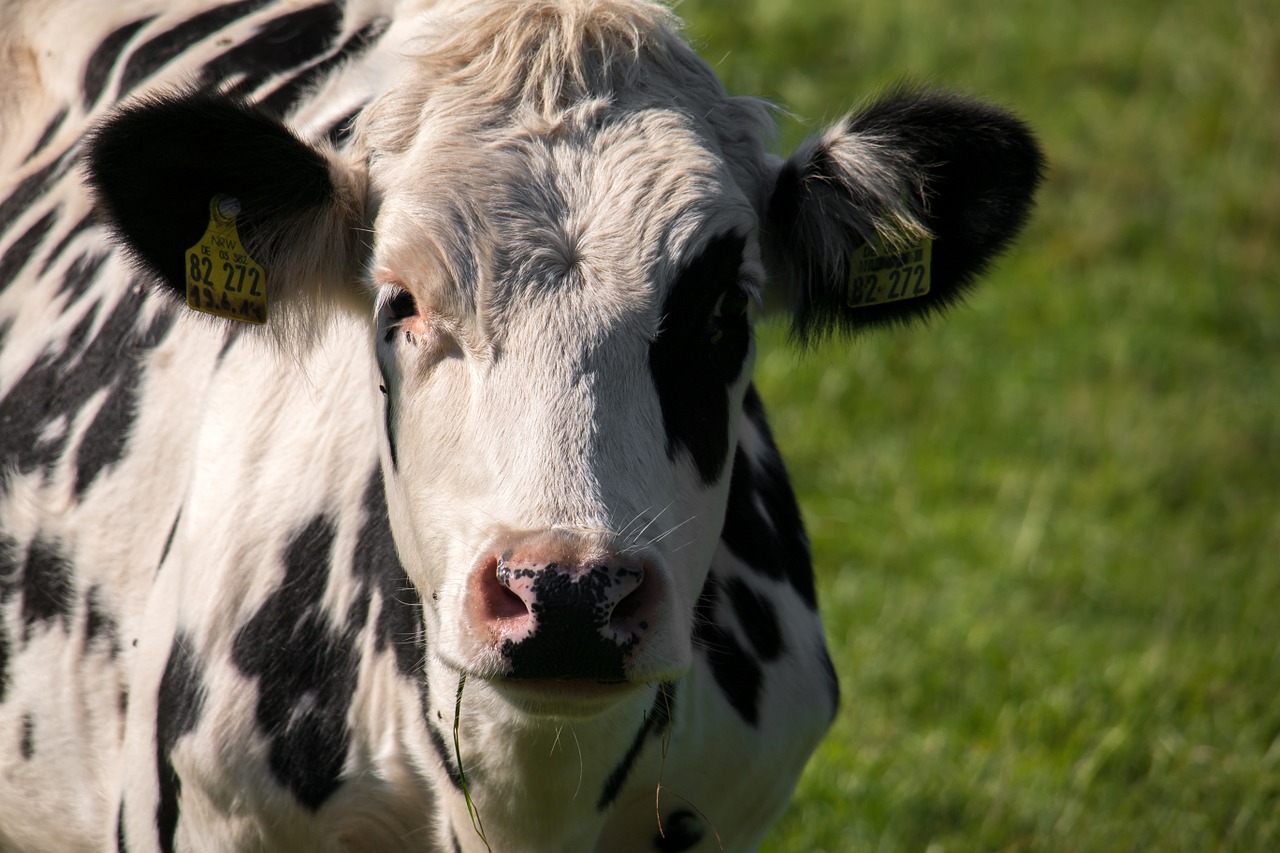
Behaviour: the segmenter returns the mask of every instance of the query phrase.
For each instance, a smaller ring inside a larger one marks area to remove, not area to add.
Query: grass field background
[[[967,307],[928,328],[875,335],[801,356],[787,349],[782,328],[765,328],[758,380],[802,500],[817,559],[823,612],[844,691],[842,712],[765,849],[785,851],[1135,850],[1280,851],[1280,252],[1280,18],[1272,0],[1084,0],[1078,2],[871,0],[687,0],[678,7],[692,39],[734,93],[763,95],[809,121],[784,121],[783,151],[873,93],[906,79],[979,94],[1015,109],[1038,131],[1052,166],[1033,223]]]

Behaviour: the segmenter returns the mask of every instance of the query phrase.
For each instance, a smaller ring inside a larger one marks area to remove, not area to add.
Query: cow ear
[[[764,240],[766,262],[786,290],[791,305],[793,338],[805,343],[835,331],[849,334],[869,327],[924,318],[954,304],[1023,227],[1043,171],[1043,158],[1032,134],[1020,120],[995,107],[952,95],[902,90],[890,93],[821,135],[805,142],[781,168],[767,212]]]
[[[128,103],[102,122],[88,138],[86,176],[96,198],[99,214],[137,263],[160,287],[187,302],[191,249],[206,242],[217,208],[230,216],[218,218],[224,227],[231,215],[244,255],[263,269],[270,324],[288,329],[312,324],[317,313],[329,310],[335,301],[350,308],[362,308],[367,297],[356,284],[362,261],[359,236],[365,195],[363,171],[348,166],[333,149],[305,143],[277,119],[240,101],[218,93],[189,92],[148,98]],[[215,283],[223,272],[215,256],[210,274]],[[246,283],[227,278],[230,287],[243,290]]]

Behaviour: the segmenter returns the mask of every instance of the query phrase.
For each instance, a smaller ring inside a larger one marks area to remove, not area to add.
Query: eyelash
[[[407,342],[416,343],[414,333],[405,326],[419,316],[419,309],[415,298],[411,292],[395,284],[389,283],[386,287],[380,311],[385,318],[384,340],[389,344],[397,334],[403,334]]]
[[[399,322],[410,317],[417,315],[418,311],[416,301],[411,293],[406,290],[400,290],[386,302],[387,308],[393,322]]]

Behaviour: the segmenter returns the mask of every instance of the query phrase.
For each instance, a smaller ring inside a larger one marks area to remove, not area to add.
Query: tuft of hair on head
[[[410,146],[427,117],[423,112],[429,100],[431,113],[469,117],[479,126],[499,115],[509,115],[555,127],[567,113],[588,104],[609,104],[618,92],[631,90],[657,69],[674,73],[689,66],[696,57],[680,38],[681,22],[666,6],[642,0],[451,0],[426,12],[419,23],[420,34],[407,44],[407,79],[368,108],[360,119],[358,132],[375,152],[399,154]]]

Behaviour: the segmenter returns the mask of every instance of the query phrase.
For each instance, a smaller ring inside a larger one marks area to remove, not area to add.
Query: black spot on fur
[[[68,115],[68,109],[64,107],[49,121],[36,144],[23,161],[24,164],[31,161],[50,143],[65,121]]]
[[[750,345],[751,333],[745,316],[721,324],[713,315],[720,296],[737,284],[746,240],[728,233],[712,239],[700,255],[689,262],[673,284],[663,307],[662,327],[649,349],[649,365],[663,415],[668,457],[674,461],[680,448],[688,453],[704,483],[713,483],[722,475],[729,448],[729,386],[738,379]]]
[[[40,270],[40,276],[46,274],[62,255],[70,244],[81,234],[95,225],[95,219],[91,213],[85,215],[70,228],[46,256]],[[78,295],[82,292],[82,288],[78,289],[71,289],[71,293]],[[81,262],[88,256],[88,252],[80,256]],[[68,285],[64,283],[62,289],[65,293],[68,289]]]
[[[95,586],[90,588],[85,597],[85,627],[84,634],[86,647],[96,644],[104,645],[113,659],[119,654],[118,627],[115,619],[102,601],[100,588]]]
[[[149,22],[155,19],[153,15],[119,27],[102,40],[89,59],[85,69],[82,88],[84,109],[89,110],[97,102],[104,89],[118,58],[134,35]]]
[[[771,603],[739,578],[731,577],[725,583],[725,590],[741,628],[746,635],[759,659],[766,662],[776,659],[784,649],[780,626]]]
[[[172,523],[157,564],[157,571],[167,558],[172,546],[178,525],[181,518],[181,509],[176,514]]]
[[[30,208],[36,200],[45,194],[50,186],[64,175],[75,159],[67,152],[40,169],[30,174],[20,182],[14,190],[0,205],[0,236],[4,235],[15,221],[19,213]]]
[[[179,631],[175,636],[158,690],[156,734],[156,763],[159,787],[156,822],[161,850],[165,853],[174,853],[182,783],[172,763],[172,752],[180,738],[196,729],[202,714],[207,691],[192,641]]]
[[[29,711],[22,717],[22,731],[20,743],[20,754],[24,760],[30,760],[35,755],[35,718]]]
[[[654,840],[654,849],[660,853],[683,853],[695,847],[705,836],[705,828],[702,822],[692,811],[681,809],[673,812],[662,822],[662,832]]]
[[[128,853],[127,843],[125,836],[124,807],[123,801],[121,801],[118,811],[116,833],[116,841],[117,853]]]
[[[833,718],[838,709],[841,695],[838,676],[825,644],[821,650],[820,664],[824,672],[828,697]]]
[[[397,555],[390,528],[381,469],[377,467],[370,478],[364,497],[365,520],[357,540],[353,563],[353,575],[378,593],[380,604],[375,630],[375,649],[380,653],[389,647],[393,650],[399,671],[405,676],[421,678],[425,659],[425,642],[420,600]]]
[[[336,2],[305,7],[264,22],[253,35],[237,42],[234,46],[205,65],[199,73],[196,88],[204,90],[215,89],[234,76],[237,80],[225,91],[232,96],[246,96],[260,86],[275,73],[296,67],[325,54],[341,32],[343,11]]]
[[[6,604],[12,597],[20,592],[21,586],[21,574],[19,570],[19,549],[17,543],[9,537],[0,532],[0,606]]]
[[[143,298],[134,288],[128,288],[111,310],[97,334],[90,341],[89,336],[102,305],[86,314],[67,337],[63,352],[45,352],[0,402],[0,461],[20,472],[51,467],[61,455],[66,441],[65,430],[51,439],[44,436],[48,427],[62,418],[71,420],[97,392],[107,389],[108,397],[88,430],[78,451],[76,484],[82,493],[103,468],[119,460],[133,416],[133,399],[141,369],[140,358],[162,338],[172,322],[172,313],[160,312],[146,332],[136,334],[133,326]]]
[[[21,611],[23,623],[23,641],[28,640],[36,627],[46,625],[56,619],[62,621],[64,630],[69,630],[70,613],[74,600],[73,567],[54,542],[38,537],[29,545],[22,572],[21,587],[22,596]]]
[[[160,70],[163,66],[194,45],[266,5],[271,0],[242,0],[202,12],[165,31],[154,36],[137,47],[126,62],[121,76],[120,97],[129,93],[140,83]]]
[[[675,690],[675,683],[665,682],[660,685],[653,704],[646,714],[643,722],[632,743],[618,765],[608,776],[597,803],[597,809],[602,812],[609,808],[615,801],[650,735],[662,735],[670,725],[673,713]]]
[[[319,516],[293,533],[283,555],[285,574],[278,587],[235,635],[232,646],[232,661],[246,676],[258,680],[257,723],[270,742],[269,766],[276,779],[313,812],[338,788],[350,738],[346,717],[356,685],[358,662],[355,649],[359,625],[338,631],[321,604],[329,576],[336,529],[331,520]]]
[[[60,292],[65,293],[74,298],[83,294],[96,279],[99,271],[107,256],[87,253],[78,257],[65,271]]]
[[[8,668],[10,653],[9,646],[10,642],[8,632],[4,624],[0,621],[0,705],[4,702],[7,693],[9,677],[9,672]]]
[[[735,452],[732,476],[722,538],[735,555],[756,571],[775,580],[787,580],[812,610],[818,606],[809,547],[798,505],[787,474],[767,427],[762,406],[753,386],[744,399],[744,413],[757,427],[769,450],[754,465],[740,448]],[[761,504],[767,514],[761,513]]]
[[[17,545],[11,538],[0,533],[0,607],[6,604],[20,590]],[[8,666],[10,654],[10,639],[5,619],[0,619],[0,705],[4,702],[8,685]]]
[[[0,258],[0,291],[6,289],[28,262],[36,249],[57,220],[57,208],[47,213],[33,224],[9,246]]]
[[[156,346],[168,330],[173,318],[168,311],[161,311],[154,319],[150,327],[131,342],[132,352],[124,352],[124,362],[105,399],[85,433],[77,454],[76,496],[81,497],[103,469],[119,461],[122,457],[136,413],[136,399],[143,366],[142,354]],[[100,335],[109,337],[117,331],[126,336],[134,321],[133,306],[123,304],[115,311]]]
[[[227,326],[224,339],[217,358],[219,364],[241,339],[249,328],[248,324],[240,323],[235,323]]]
[[[719,581],[714,575],[709,575],[695,607],[693,646],[702,652],[710,667],[715,680],[726,699],[744,721],[753,726],[758,723],[759,710],[758,706],[763,680],[763,673],[760,665],[717,620],[716,611],[720,595]]]
[[[379,17],[364,25],[361,29],[351,36],[333,53],[309,65],[257,102],[258,107],[270,115],[283,116],[297,103],[304,94],[337,68],[363,54],[376,43],[386,31],[390,23],[388,19]]]

